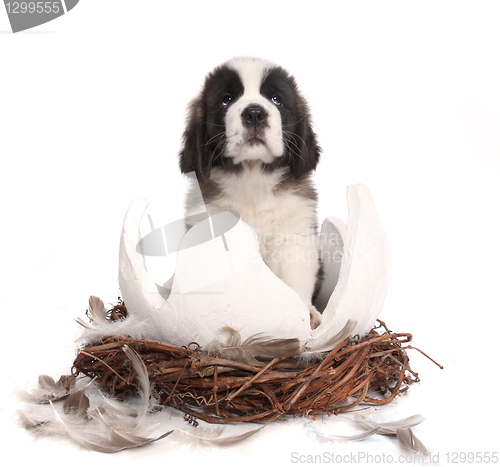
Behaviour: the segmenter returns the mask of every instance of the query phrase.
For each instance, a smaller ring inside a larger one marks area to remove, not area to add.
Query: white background
[[[133,198],[146,198],[164,207],[166,218],[181,218],[184,186],[177,162],[187,102],[196,95],[208,70],[235,55],[253,55],[273,60],[293,73],[310,104],[323,153],[315,178],[320,196],[320,221],[329,214],[346,219],[345,186],[364,182],[371,191],[387,230],[392,253],[392,280],[381,318],[395,331],[414,333],[414,343],[445,366],[442,371],[413,350],[412,365],[423,381],[389,410],[390,419],[422,412],[428,419],[414,431],[445,464],[447,452],[499,451],[494,425],[499,415],[495,404],[499,299],[500,103],[500,5],[496,2],[429,1],[325,2],[314,1],[190,2],[107,0],[82,0],[74,9],[59,19],[23,33],[11,34],[6,13],[0,7],[0,249],[0,286],[2,370],[1,421],[3,457],[16,452],[18,461],[39,461],[47,453],[53,462],[81,465],[91,462],[154,462],[175,465],[218,465],[229,462],[289,465],[292,452],[307,454],[366,452],[399,455],[395,440],[379,437],[358,444],[321,444],[307,433],[300,421],[271,425],[240,446],[207,452],[193,450],[169,438],[144,449],[120,453],[111,459],[81,450],[66,442],[33,439],[15,426],[13,388],[35,382],[38,374],[67,374],[74,357],[78,329],[72,318],[84,315],[89,294],[100,296],[105,302],[114,302],[119,294],[117,282],[118,244],[123,216]],[[315,426],[334,433],[336,420],[328,419]]]

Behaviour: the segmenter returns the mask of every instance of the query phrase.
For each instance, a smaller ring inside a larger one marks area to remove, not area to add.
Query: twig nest
[[[243,340],[260,333],[271,338],[297,338],[303,346],[313,351],[329,349],[348,335],[363,335],[370,330],[381,310],[387,288],[388,247],[385,232],[369,191],[364,185],[352,185],[347,188],[348,217],[347,225],[335,218],[327,218],[322,226],[320,238],[321,256],[325,270],[324,282],[318,297],[318,307],[323,310],[322,324],[314,331],[310,330],[308,309],[296,293],[270,271],[260,256],[257,234],[232,211],[222,211],[208,216],[185,234],[180,243],[176,270],[168,289],[155,283],[145,267],[139,225],[148,205],[147,201],[133,201],[124,220],[120,246],[119,285],[130,316],[131,327],[120,329],[132,337],[153,339],[181,346],[196,342],[205,349],[218,337],[220,330],[229,327],[238,332]]]
[[[133,349],[144,364],[151,384],[152,394],[162,406],[171,406],[208,422],[219,423],[252,422],[267,422],[288,416],[303,416],[314,417],[323,414],[331,415],[349,411],[361,404],[384,405],[406,391],[412,383],[419,381],[417,374],[410,369],[405,346],[411,339],[412,335],[392,333],[381,323],[361,339],[348,338],[340,342],[329,352],[321,354],[321,358],[308,360],[296,355],[257,360],[229,359],[206,352],[195,345],[184,348],[146,339],[138,340],[125,337],[109,337],[98,343],[87,345],[74,362],[73,375],[82,374],[94,379],[115,397],[123,398],[136,393],[140,383],[137,371],[131,363],[123,347]]]

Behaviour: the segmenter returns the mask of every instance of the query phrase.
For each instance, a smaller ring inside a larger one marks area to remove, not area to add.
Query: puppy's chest
[[[282,230],[287,219],[294,214],[296,207],[292,207],[294,203],[284,197],[271,194],[266,195],[262,193],[252,196],[248,196],[248,194],[243,192],[238,193],[224,194],[212,202],[214,206],[237,211],[240,215],[242,220],[258,232],[274,232]]]
[[[284,232],[299,233],[311,226],[314,221],[311,215],[314,211],[309,200],[291,190],[283,190],[277,189],[278,182],[273,177],[262,175],[256,179],[252,177],[232,177],[219,183],[219,194],[211,199],[209,205],[215,207],[234,210],[239,213],[243,221],[248,224],[261,236],[271,233],[279,233]]]

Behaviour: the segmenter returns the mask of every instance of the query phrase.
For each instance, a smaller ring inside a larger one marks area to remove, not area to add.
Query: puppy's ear
[[[210,155],[208,151],[207,144],[206,113],[205,105],[201,97],[194,100],[191,104],[187,124],[183,137],[183,147],[180,153],[179,165],[182,173],[195,172],[199,182],[207,181],[210,176],[211,166]]]
[[[310,171],[315,169],[319,161],[321,150],[317,142],[316,136],[311,125],[309,112],[305,101],[301,100],[298,105],[299,111],[299,115],[302,115],[294,136],[295,143],[294,147],[298,149],[299,154],[292,153],[290,160],[290,171],[293,176],[298,179]]]

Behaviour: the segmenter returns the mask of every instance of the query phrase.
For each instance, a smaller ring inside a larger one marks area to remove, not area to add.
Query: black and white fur
[[[207,209],[216,208],[236,210],[243,220],[255,230],[259,238],[262,257],[270,269],[300,296],[310,310],[312,329],[320,324],[320,315],[312,303],[320,269],[318,249],[316,212],[317,196],[310,177],[319,160],[320,152],[311,124],[307,103],[298,91],[295,81],[284,69],[265,60],[250,58],[235,58],[218,67],[207,76],[201,93],[191,104],[180,160],[180,168],[183,173],[196,172]],[[186,217],[199,210],[200,206],[194,206],[188,199]]]

